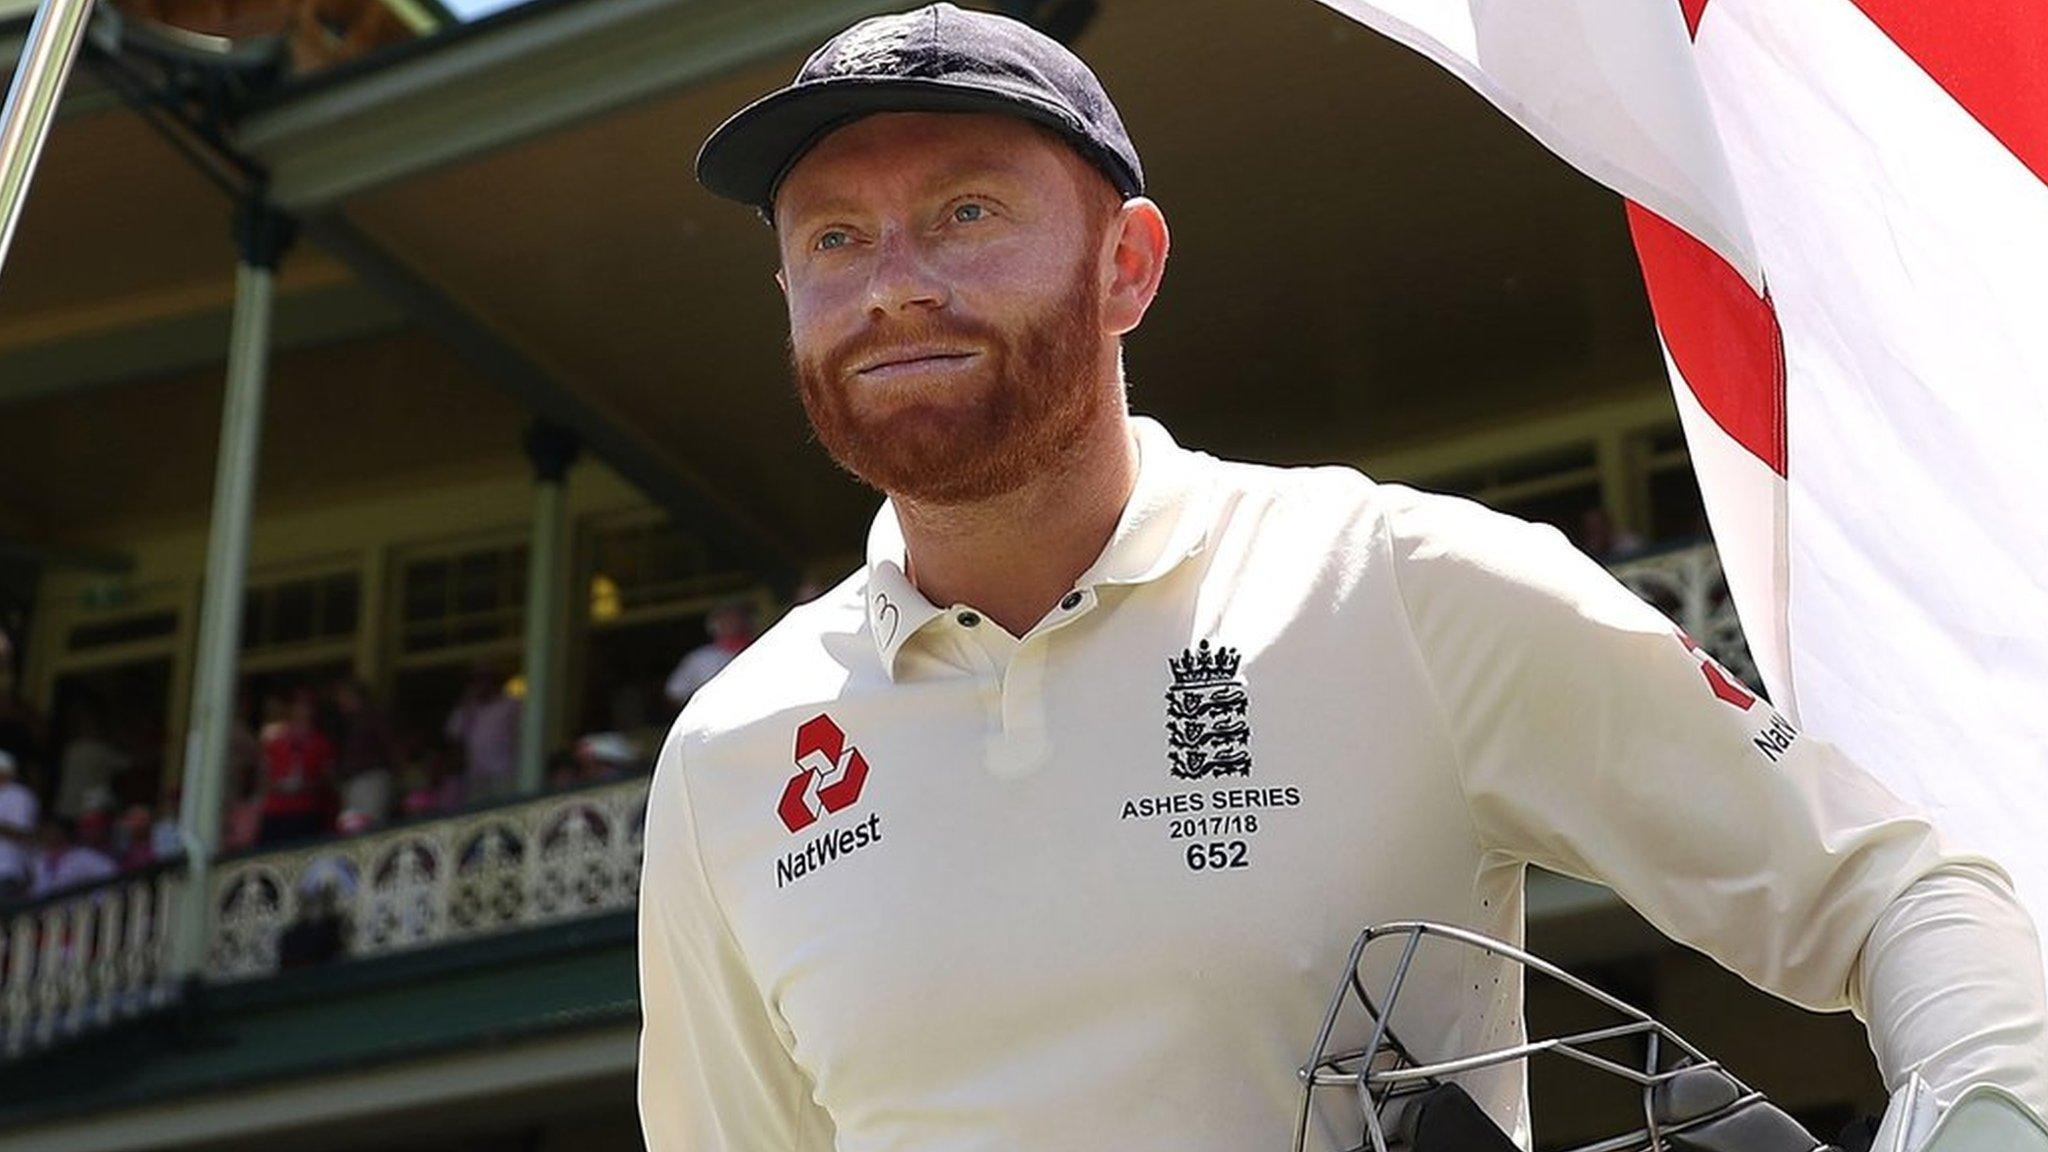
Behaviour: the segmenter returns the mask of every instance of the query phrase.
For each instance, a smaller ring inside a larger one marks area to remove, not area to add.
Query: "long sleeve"
[[[1947,847],[1931,823],[1832,747],[1794,730],[1769,704],[1745,691],[1669,623],[1555,533],[1459,501],[1395,493],[1389,541],[1421,661],[1438,694],[1474,820],[1489,850],[1608,885],[1665,933],[1712,956],[1755,984],[1811,1009],[1849,1008],[1860,964],[1867,982],[1874,1046],[1890,1083],[1912,1068],[1955,1069],[2030,1066],[2011,1086],[2039,1086],[2044,1051],[2021,1058],[1995,1027],[1941,1027],[1924,1017],[1933,1004],[1956,1020],[1991,1021],[2021,1004],[2015,1026],[2038,1030],[2039,998],[1998,983],[2038,978],[2038,945],[2005,922],[2012,898],[1994,864]],[[1942,868],[1970,868],[1996,917],[1926,920],[1920,879]],[[1979,947],[2012,970],[1999,977],[1961,955]]]
[[[796,1068],[719,909],[701,860],[678,728],[663,749],[650,791],[639,907],[639,960],[642,1021],[637,1097],[648,1152],[831,1152],[834,1143],[829,1120],[813,1100],[808,1080]]]
[[[2001,875],[1979,867],[1953,864],[1921,877],[1885,909],[1865,947],[1851,995],[1857,1013],[1868,1022],[1872,1045],[1890,1089],[1896,1090],[1907,1073],[1918,1072],[1945,1106],[1970,1084],[1987,1081],[2007,1087],[2048,1117],[2048,993],[2044,993],[2035,927]]]

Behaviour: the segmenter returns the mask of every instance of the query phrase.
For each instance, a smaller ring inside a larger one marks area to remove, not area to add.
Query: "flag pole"
[[[46,0],[40,5],[14,71],[4,110],[0,110],[0,271],[4,271],[6,259],[36,165],[91,14],[93,0]]]

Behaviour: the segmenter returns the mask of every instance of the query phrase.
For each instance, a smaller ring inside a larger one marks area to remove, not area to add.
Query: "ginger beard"
[[[1101,377],[1108,337],[1100,326],[1100,294],[1086,259],[1073,275],[1071,291],[1055,294],[1051,304],[1008,330],[986,323],[931,314],[873,325],[815,358],[791,349],[799,395],[819,442],[839,466],[889,496],[932,505],[965,505],[1005,495],[1059,469],[1106,407],[1113,390]],[[874,385],[856,379],[850,367],[872,350],[922,341],[957,343],[981,349],[981,361],[971,373],[927,394],[889,395],[890,384]]]

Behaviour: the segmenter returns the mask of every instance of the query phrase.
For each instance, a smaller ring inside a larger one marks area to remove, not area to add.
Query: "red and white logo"
[[[1689,652],[1701,657],[1700,669],[1715,696],[1730,705],[1744,711],[1749,710],[1756,702],[1756,697],[1746,688],[1727,674],[1687,633],[1680,629],[1676,634]]]
[[[793,757],[798,770],[785,786],[776,811],[789,832],[798,833],[825,814],[838,812],[857,803],[868,772],[868,764],[859,751],[846,743],[845,734],[829,716],[821,713],[796,728]]]

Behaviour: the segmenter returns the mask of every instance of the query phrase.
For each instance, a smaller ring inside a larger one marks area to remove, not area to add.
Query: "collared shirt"
[[[1238,1152],[1289,1145],[1303,1060],[1359,928],[1392,919],[1440,919],[1519,941],[1526,863],[1607,882],[1657,925],[1779,994],[1816,1008],[1844,1005],[1861,944],[1893,896],[1952,856],[1927,823],[1824,744],[1803,736],[1553,530],[1333,468],[1279,469],[1220,461],[1179,448],[1159,425],[1139,419],[1140,472],[1135,492],[1102,556],[1040,622],[1012,638],[969,604],[931,604],[905,576],[902,540],[888,507],[875,519],[866,569],[781,621],[691,701],[661,752],[649,802],[641,899],[641,1114],[651,1152],[709,1149],[951,1152],[1166,1147]],[[1424,1060],[1497,1046],[1523,1036],[1519,971],[1489,955],[1424,956],[1408,979],[1398,1034]],[[1506,1129],[1528,1137],[1523,1076],[1508,1068],[1475,1075],[1465,1086]],[[1312,1121],[1327,1148],[1358,1142],[1358,1116],[1325,1099]],[[1336,1043],[1363,1043],[1354,1019]]]

